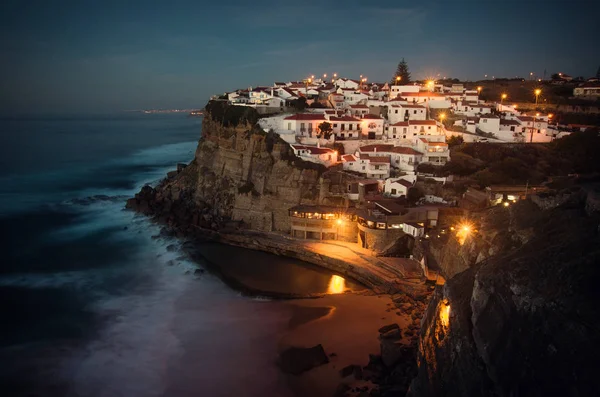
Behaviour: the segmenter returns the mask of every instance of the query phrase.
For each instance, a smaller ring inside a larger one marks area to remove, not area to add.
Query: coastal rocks
[[[562,395],[577,396],[600,395],[596,369],[600,367],[599,296],[595,282],[600,276],[600,242],[597,217],[586,215],[584,200],[577,200],[543,211],[531,203],[517,203],[504,213],[507,223],[501,220],[502,213],[489,212],[483,220],[482,236],[500,235],[503,227],[511,227],[514,233],[526,232],[527,236],[517,248],[504,247],[495,255],[455,276],[435,292],[423,321],[418,357],[420,371],[411,384],[410,397],[442,396],[493,395],[498,397],[521,395]]]
[[[329,360],[321,344],[320,344],[310,348],[291,347],[281,353],[278,362],[278,364],[282,370],[286,373],[294,375],[298,375],[320,365],[327,364]]]

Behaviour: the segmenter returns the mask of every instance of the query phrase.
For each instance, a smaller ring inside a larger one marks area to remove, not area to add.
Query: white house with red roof
[[[355,90],[359,88],[360,84],[361,83],[357,80],[350,79],[344,78],[339,78],[333,82],[338,87],[342,88],[346,88]]]
[[[358,104],[354,104],[356,105],[349,105],[349,110],[352,116],[359,117],[360,117],[369,113],[369,107],[366,105]]]
[[[423,153],[419,152],[411,147],[403,146],[396,146],[389,144],[373,144],[359,147],[357,151],[357,155],[361,156],[366,154],[373,157],[378,156],[390,157],[390,166],[399,170],[409,172],[415,172],[416,167],[423,157]]]
[[[437,101],[446,102],[446,99],[444,95],[436,92],[422,91],[424,92],[402,92],[398,94],[398,98],[399,97],[406,99],[408,103],[417,104],[427,104]]]
[[[435,120],[414,120],[405,122],[403,121],[392,124],[386,125],[386,135],[388,139],[413,139],[420,136],[435,135],[443,136],[445,134],[442,128],[437,123]]]
[[[371,156],[364,154],[360,155],[346,155],[342,156],[342,165],[344,170],[353,171],[361,174],[369,178],[373,178],[383,180],[389,177],[390,173],[390,158],[385,156]]]
[[[454,113],[456,114],[468,116],[476,116],[476,115],[492,113],[492,109],[496,106],[476,103],[474,102],[458,101],[454,106]]]
[[[423,154],[422,162],[437,165],[443,165],[450,160],[450,154],[448,144],[444,142],[437,142],[422,138],[417,139],[417,150],[422,152]]]
[[[419,85],[393,85],[390,87],[389,98],[393,98],[396,97],[401,93],[405,92],[407,93],[412,92],[417,93],[421,90]]]
[[[357,118],[350,116],[329,116],[329,121],[332,125],[334,136],[335,134],[336,139],[361,139],[362,137],[361,120]]]
[[[303,160],[324,165],[327,167],[337,164],[338,160],[338,152],[332,149],[328,148],[323,148],[316,146],[299,145],[295,144],[290,144],[291,147],[295,155]]]
[[[344,95],[340,93],[334,92],[333,92],[328,95],[328,100],[331,105],[334,109],[341,109],[345,107],[345,104]]]
[[[387,196],[396,197],[394,198],[402,197],[406,197],[408,193],[408,189],[409,189],[414,185],[410,181],[400,178],[389,178],[385,180],[384,188],[384,192]]]
[[[294,131],[296,136],[303,137],[311,137],[317,133],[318,127],[321,123],[327,121],[323,113],[299,113],[283,118],[283,130],[288,131]]]
[[[535,116],[517,116],[516,119],[521,125],[521,130],[523,133],[525,138],[524,141],[527,142],[537,143],[544,142],[550,142],[553,138],[553,134],[548,132],[548,123],[547,118],[543,117]]]
[[[344,95],[344,100],[348,105],[356,104],[362,101],[366,102],[370,96],[366,94],[352,89],[348,89],[340,88],[337,92]]]
[[[427,109],[425,106],[412,104],[399,104],[397,105],[392,105],[388,107],[388,121],[392,124],[402,121],[415,120],[427,120]]]
[[[381,116],[370,114],[364,114],[361,118],[361,130],[363,131],[363,135],[366,135],[367,139],[381,139],[383,135],[384,131],[384,127],[385,121]]]

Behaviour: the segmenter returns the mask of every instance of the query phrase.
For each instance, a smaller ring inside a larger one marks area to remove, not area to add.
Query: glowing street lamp
[[[505,93],[504,92],[501,96],[501,106],[503,102],[503,100],[507,98],[507,94]]]
[[[480,86],[477,87],[478,95],[481,93],[482,87]]]
[[[539,96],[541,93],[542,92],[541,89],[537,88],[539,89],[535,89],[534,92],[536,100],[535,103],[537,106],[538,102]]]
[[[399,83],[401,80],[401,76],[397,76],[395,80],[396,80],[396,83]]]
[[[439,116],[440,118],[440,122],[444,123],[443,122],[444,118],[445,120],[446,115],[445,113],[441,113]]]

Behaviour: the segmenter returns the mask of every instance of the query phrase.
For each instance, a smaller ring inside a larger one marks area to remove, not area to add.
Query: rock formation
[[[598,214],[593,212],[587,198],[596,197],[577,191],[567,201],[561,196],[560,205],[544,212],[529,200],[509,207],[497,207],[479,215],[477,232],[462,245],[451,243],[440,249],[434,247],[433,254],[446,274],[454,275],[443,287],[435,292],[422,322],[418,357],[419,373],[412,383],[409,396],[577,396],[600,395],[600,387],[595,377],[600,365],[599,290],[595,284],[600,274],[600,239],[598,233]]]
[[[208,114],[203,120],[202,135],[197,147],[194,160],[186,167],[178,167],[178,172],[167,178],[155,188],[146,187],[127,203],[127,207],[154,216],[160,221],[185,232],[196,226],[216,230],[230,226],[232,221],[238,226],[260,231],[289,231],[288,208],[301,204],[333,204],[328,196],[329,192],[339,190],[345,185],[345,179],[335,172],[327,172],[323,166],[301,160],[294,156],[288,144],[284,142],[274,133],[265,133],[257,127],[246,124],[224,127],[220,122],[212,120]]]

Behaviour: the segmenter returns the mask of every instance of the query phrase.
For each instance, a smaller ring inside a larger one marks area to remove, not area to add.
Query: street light
[[[507,98],[507,94],[505,93],[504,92],[501,96],[501,106],[503,102],[503,100]]]
[[[538,100],[539,96],[541,93],[541,89],[538,88],[537,90],[536,88],[534,92],[536,100],[535,102],[536,106],[538,104]]]
[[[401,76],[397,76],[396,79],[396,83],[397,83],[401,80]]]
[[[445,120],[446,114],[444,113],[442,113],[438,116],[440,117],[440,121],[443,122],[444,118]]]
[[[482,87],[480,86],[477,87],[478,95],[481,93]]]

